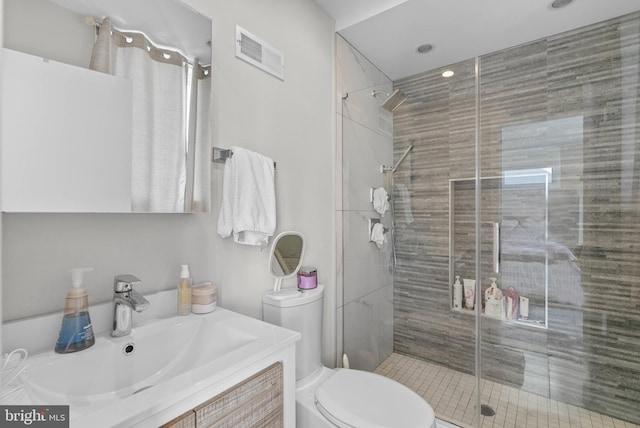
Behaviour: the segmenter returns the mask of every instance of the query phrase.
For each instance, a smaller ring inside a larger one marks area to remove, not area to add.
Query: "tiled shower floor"
[[[482,404],[487,404],[495,410],[496,415],[491,417],[482,416],[481,427],[513,428],[640,428],[640,426],[574,406],[548,399],[510,387],[501,385],[490,381],[481,380]],[[377,368],[375,372],[393,379],[409,387],[431,404],[438,418],[463,427],[475,426],[474,414],[475,400],[474,395],[475,377],[431,363],[394,353]]]

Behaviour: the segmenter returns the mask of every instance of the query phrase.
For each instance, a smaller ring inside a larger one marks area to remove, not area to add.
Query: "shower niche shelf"
[[[521,319],[520,304],[512,318],[493,316],[482,313],[482,318],[538,328],[548,328],[548,279],[549,265],[548,242],[548,192],[550,175],[546,169],[539,172],[515,174],[511,173],[505,175],[480,178],[480,213],[479,217],[480,249],[480,285],[476,284],[476,292],[481,292],[483,297],[493,277],[497,278],[498,287],[503,291],[513,288],[519,297],[529,298],[529,311],[527,319]],[[450,307],[452,312],[474,316],[476,311],[453,309],[453,285],[455,274],[464,278],[476,278],[476,178],[471,178],[449,179],[449,283]]]
[[[515,319],[499,318],[481,313],[481,317],[484,323],[492,322],[490,320],[507,324],[521,326],[536,328],[541,329],[547,329],[547,326],[543,319],[530,319],[526,320],[522,319]],[[453,314],[461,314],[462,317],[468,317],[470,318],[475,317],[475,310],[459,310],[451,308],[450,311]],[[533,308],[530,306],[530,310],[534,310],[535,312],[539,312],[545,309],[541,306]]]

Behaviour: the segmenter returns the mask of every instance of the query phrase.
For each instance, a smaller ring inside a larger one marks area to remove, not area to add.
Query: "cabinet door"
[[[131,85],[128,80],[3,48],[2,59],[1,142],[2,146],[1,171],[2,199],[2,212],[131,212],[131,116],[132,104]]]
[[[197,428],[210,427],[236,428],[240,426],[245,427],[283,427],[283,376],[282,363],[278,362],[270,366],[239,384],[229,389],[194,409],[196,416],[196,424]]]

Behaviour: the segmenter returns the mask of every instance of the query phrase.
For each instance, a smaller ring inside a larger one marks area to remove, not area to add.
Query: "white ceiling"
[[[336,31],[393,80],[449,65],[481,55],[640,10],[640,0],[576,0],[564,9],[550,9],[550,0],[314,0],[336,20]],[[426,43],[434,45],[434,49],[428,54],[417,54],[416,47]]]

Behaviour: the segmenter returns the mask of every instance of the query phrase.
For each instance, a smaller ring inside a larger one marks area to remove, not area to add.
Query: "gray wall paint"
[[[280,0],[266,4],[252,0],[222,1],[189,0],[188,4],[213,20],[214,99],[212,103],[214,134],[212,144],[221,147],[242,146],[272,157],[277,163],[276,179],[278,216],[277,231],[298,230],[307,237],[307,251],[304,262],[318,266],[318,279],[326,285],[325,316],[325,363],[333,366],[335,351],[335,242],[332,232],[334,225],[334,21],[311,0]],[[173,288],[177,284],[180,263],[189,263],[194,281],[211,280],[219,286],[222,306],[261,319],[261,295],[274,284],[267,270],[268,249],[241,246],[220,238],[216,232],[223,165],[215,164],[213,168],[212,214],[65,214],[2,214],[6,234],[2,239],[3,262],[3,305],[5,321],[63,310],[65,291],[70,284],[67,269],[77,266],[93,266],[96,270],[86,276],[90,305],[111,299],[113,275],[126,272],[138,275],[143,281],[140,289],[143,293]],[[283,82],[236,58],[234,54],[236,23],[284,52],[287,72]],[[294,286],[295,278],[283,285]]]
[[[554,178],[549,187],[549,330],[542,330],[482,317],[482,377],[636,423],[640,422],[640,408],[636,387],[640,382],[640,354],[638,278],[640,271],[640,103],[640,13],[480,57],[480,97],[481,177],[499,176],[506,169],[554,166]],[[395,350],[468,372],[474,372],[474,316],[450,311],[449,232],[449,179],[474,177],[475,95],[474,60],[450,66],[457,74],[447,81],[435,70],[395,82],[395,86],[411,97],[395,114],[395,153],[399,154],[410,140],[417,146],[395,178],[410,188],[414,223],[398,223],[399,268],[395,278]],[[455,198],[458,222],[470,221],[466,235],[456,233],[454,244],[459,251],[472,251],[475,239],[473,191]],[[505,209],[503,193],[482,194],[483,220],[500,215],[499,208]],[[456,262],[457,273],[473,278],[475,266]],[[512,277],[499,285],[524,289],[524,282]],[[490,242],[483,232],[482,259],[490,254]],[[483,261],[482,290],[488,286],[490,273]],[[558,126],[559,121],[575,122],[582,126]],[[464,224],[456,223],[457,231],[464,230]],[[533,271],[523,272],[528,279]]]

